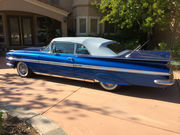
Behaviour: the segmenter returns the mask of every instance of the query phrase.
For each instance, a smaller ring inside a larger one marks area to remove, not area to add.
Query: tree
[[[157,25],[158,25],[160,29],[164,29],[167,24],[170,24],[175,18],[177,21],[177,18],[179,14],[178,12],[180,4],[180,0],[102,0],[98,1],[96,0],[92,3],[105,15],[101,21],[102,22],[108,21],[106,22],[117,24],[118,28],[121,29],[129,29],[135,26],[137,27],[138,26],[139,31],[142,31],[148,33],[149,37],[153,34],[153,28]]]

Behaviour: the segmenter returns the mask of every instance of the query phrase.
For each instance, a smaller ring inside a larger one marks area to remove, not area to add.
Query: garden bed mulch
[[[8,115],[7,119],[3,121],[2,126],[3,126],[2,128],[4,132],[2,135],[39,135],[39,133],[37,133],[37,131],[30,125],[28,123],[21,120],[16,117],[11,117],[13,116]]]

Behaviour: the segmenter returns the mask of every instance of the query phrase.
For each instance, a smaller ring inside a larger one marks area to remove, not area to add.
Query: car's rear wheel
[[[17,66],[17,70],[18,74],[22,77],[30,77],[32,74],[32,72],[24,62],[18,62]]]
[[[117,84],[113,84],[105,83],[100,82],[101,87],[106,90],[111,91],[112,91],[118,88],[118,85]]]

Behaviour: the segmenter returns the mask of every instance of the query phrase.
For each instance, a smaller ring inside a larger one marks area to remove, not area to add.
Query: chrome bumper
[[[174,84],[174,80],[154,80],[154,83],[160,85],[165,85],[170,86]]]
[[[14,64],[10,63],[6,63],[6,65],[12,68],[14,68]]]

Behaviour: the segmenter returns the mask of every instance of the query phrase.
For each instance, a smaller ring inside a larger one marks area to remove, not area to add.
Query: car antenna
[[[130,53],[125,56],[127,58],[136,51],[140,50],[140,49],[146,45],[150,40],[147,40],[142,46],[140,45],[136,48]]]

